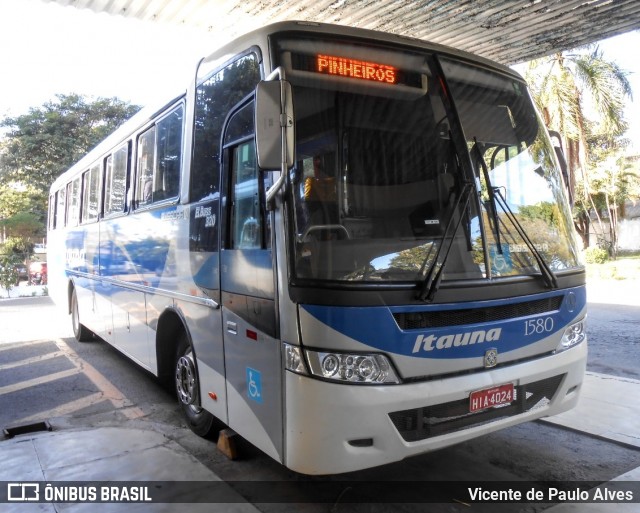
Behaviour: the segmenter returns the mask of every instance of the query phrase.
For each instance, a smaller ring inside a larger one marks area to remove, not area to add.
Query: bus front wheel
[[[182,333],[178,343],[174,368],[175,388],[177,397],[185,418],[191,430],[199,436],[206,437],[212,434],[214,430],[214,416],[201,407],[199,397],[200,391],[200,387],[197,369],[195,363],[194,354],[186,334]]]
[[[80,323],[80,319],[79,312],[77,295],[75,289],[72,291],[71,306],[72,326],[75,338],[79,341],[82,342],[90,341],[93,337],[93,333]]]

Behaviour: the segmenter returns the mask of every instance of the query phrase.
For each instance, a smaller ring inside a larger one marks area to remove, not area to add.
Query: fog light
[[[558,352],[564,351],[581,343],[586,339],[586,317],[580,321],[571,325],[566,328],[562,338],[556,350]]]
[[[285,369],[301,374],[308,374],[303,359],[300,347],[294,346],[288,344],[284,344]]]

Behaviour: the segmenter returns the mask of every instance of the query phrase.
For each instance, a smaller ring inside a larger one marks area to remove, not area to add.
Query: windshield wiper
[[[437,251],[434,260],[422,284],[418,293],[417,298],[423,301],[433,301],[436,292],[439,286],[447,259],[457,233],[462,221],[468,208],[473,187],[472,183],[465,182],[453,208]],[[449,238],[449,235],[456,212],[458,212],[459,216],[452,234]],[[459,207],[464,201],[464,208],[459,211]],[[440,259],[442,252],[446,245],[444,256]]]
[[[494,234],[496,242],[496,247],[498,254],[502,255],[503,254],[499,224],[499,220],[496,207],[495,192],[491,182],[487,166],[482,153],[479,147],[479,144],[476,138],[474,137],[475,144],[471,150],[476,153],[476,157],[479,163],[484,177],[489,199],[489,206],[491,222],[494,227]]]
[[[524,229],[507,203],[502,193],[499,188],[494,188],[494,198],[498,198],[500,206],[502,208],[533,255],[539,267],[543,279],[547,288],[554,289],[558,289],[558,284],[556,276],[526,233]]]
[[[478,159],[484,176],[489,198],[492,219],[495,229],[496,247],[498,254],[503,254],[500,236],[499,218],[497,212],[497,204],[501,205],[500,206],[516,229],[516,230],[533,255],[539,267],[544,282],[547,288],[554,289],[558,288],[557,278],[538,250],[528,236],[526,232],[509,206],[501,192],[499,187],[493,187],[490,180],[488,168],[476,141],[474,148],[478,155]]]

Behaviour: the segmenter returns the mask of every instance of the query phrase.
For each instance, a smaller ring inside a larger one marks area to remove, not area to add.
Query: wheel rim
[[[77,302],[77,298],[76,298],[75,294],[74,294],[72,302],[72,327],[75,335],[76,334],[77,334],[79,330],[79,318]]]
[[[187,353],[178,359],[176,366],[176,388],[179,400],[184,406],[192,406],[196,402],[198,386],[197,379],[197,375],[191,353]]]

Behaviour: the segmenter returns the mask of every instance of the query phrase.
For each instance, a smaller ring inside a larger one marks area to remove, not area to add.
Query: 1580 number
[[[554,327],[554,319],[551,317],[543,317],[545,318],[530,319],[525,322],[525,336],[547,333],[552,332]]]

